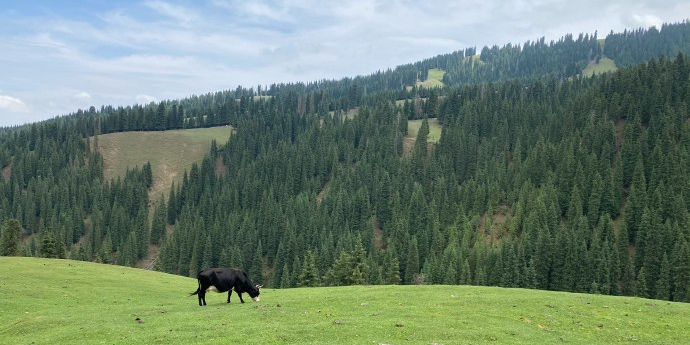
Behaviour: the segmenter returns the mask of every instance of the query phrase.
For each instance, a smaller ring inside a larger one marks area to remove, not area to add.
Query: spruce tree
[[[324,280],[325,284],[329,286],[349,285],[349,278],[351,274],[352,265],[351,267],[352,259],[351,255],[344,251],[341,251],[338,257],[333,264],[328,270],[325,275]]]
[[[0,239],[0,255],[5,256],[15,256],[19,255],[20,251],[20,247],[21,225],[17,219],[9,219],[4,222],[2,230],[2,235]]]
[[[462,260],[459,283],[462,285],[470,285],[472,280],[470,268],[468,260]]]
[[[200,269],[207,269],[213,267],[214,267],[213,262],[213,255],[211,236],[209,235],[208,234],[204,243],[203,252],[203,257],[202,257]]]
[[[659,274],[655,286],[655,291],[654,298],[664,300],[670,300],[671,294],[670,272],[671,270],[669,260],[666,254],[664,252],[662,260]]]
[[[59,248],[57,242],[54,235],[52,231],[48,230],[42,233],[41,246],[41,256],[45,258],[58,258],[61,256],[59,252],[58,254]]]
[[[441,283],[445,285],[453,285],[457,284],[457,278],[456,278],[458,275],[455,262],[451,261],[445,269],[446,272]]]
[[[523,278],[524,284],[523,284],[525,288],[534,289],[536,289],[538,284],[534,261],[532,258],[527,265],[524,271],[524,276]]]
[[[278,288],[288,288],[292,287],[291,284],[291,279],[288,265],[286,262],[283,266],[282,270],[281,277]]]
[[[687,293],[690,286],[690,249],[686,240],[684,239],[682,234],[679,234],[673,249],[671,259],[671,278],[672,300],[677,301],[686,301],[688,297]]]
[[[167,223],[170,224],[175,224],[175,221],[177,217],[177,209],[178,205],[177,203],[178,201],[176,197],[175,190],[175,182],[173,181],[169,196],[167,205],[168,209],[166,213],[167,215]]]
[[[404,282],[406,284],[414,284],[416,275],[420,272],[420,263],[419,252],[417,244],[417,239],[414,235],[407,248],[406,263],[405,267]]]
[[[151,225],[150,240],[151,244],[157,245],[162,243],[164,239],[166,231],[166,219],[167,215],[165,213],[167,207],[162,197],[159,202],[159,203],[154,212]]]
[[[251,279],[255,281],[263,281],[263,252],[262,243],[260,240],[255,251],[254,250],[254,255],[252,259],[250,268],[248,272]]]
[[[317,269],[316,264],[315,254],[309,249],[305,255],[301,273],[300,274],[298,280],[298,286],[303,287],[314,287],[319,285],[319,274]]]
[[[167,238],[165,242],[161,246],[156,263],[156,270],[165,272],[170,273],[177,274],[177,266],[178,260],[176,243],[173,238]]]
[[[138,250],[137,238],[137,234],[133,231],[131,231],[128,236],[124,244],[118,252],[118,264],[127,266],[134,267],[137,262],[138,255],[137,248]],[[196,272],[194,272],[194,275],[189,276],[196,276]]]
[[[400,284],[400,272],[399,261],[397,257],[389,251],[386,255],[384,277],[384,284],[390,284],[395,285]]]
[[[186,272],[188,277],[196,277],[199,271],[200,271],[201,257],[203,255],[201,252],[203,249],[203,245],[199,243],[198,237],[195,242],[192,250],[191,257],[188,268]]]
[[[638,297],[646,298],[650,297],[649,296],[647,285],[647,279],[644,266],[642,267],[641,267],[637,276],[635,287],[633,291],[633,294]]]

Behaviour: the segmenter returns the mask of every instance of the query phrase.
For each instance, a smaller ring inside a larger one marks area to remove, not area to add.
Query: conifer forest
[[[134,266],[156,247],[153,269],[191,277],[203,268],[218,266],[241,267],[255,280],[273,288],[374,284],[468,284],[621,295],[690,302],[690,25],[689,21],[618,33],[567,35],[556,41],[535,40],[519,44],[465,49],[364,76],[306,83],[277,84],[235,89],[142,105],[93,107],[34,124],[0,129],[0,210],[2,254],[64,258]],[[148,200],[153,178],[150,164],[130,168],[122,178],[106,180],[96,135],[129,131],[156,131],[228,125],[235,129],[226,142],[214,142],[200,164],[195,163],[162,200]],[[585,78],[581,70],[605,57],[614,60],[619,69]],[[445,70],[441,87],[417,87],[417,80],[426,80],[430,69]],[[429,139],[431,123],[442,127],[439,140]],[[416,137],[410,137],[411,121],[422,121]]]

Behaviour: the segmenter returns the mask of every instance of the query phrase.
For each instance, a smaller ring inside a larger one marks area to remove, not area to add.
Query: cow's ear
[[[257,284],[256,287],[258,289],[263,287],[263,285],[261,285]]]

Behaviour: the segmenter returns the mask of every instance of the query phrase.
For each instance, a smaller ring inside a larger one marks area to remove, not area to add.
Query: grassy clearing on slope
[[[583,70],[582,74],[585,76],[590,77],[595,74],[600,74],[608,72],[612,72],[617,70],[617,67],[615,63],[612,59],[604,57],[605,58],[601,58],[598,64],[594,62],[590,62],[588,66]]]
[[[342,119],[353,119],[358,115],[359,107],[353,107],[344,112],[340,109],[341,113]],[[336,116],[335,115],[336,111],[329,111],[328,113],[330,117]]]
[[[265,100],[269,100],[273,98],[273,96],[269,95],[255,95],[257,96],[252,96],[252,100],[256,101]]]
[[[218,146],[225,145],[233,129],[229,126],[198,129],[178,130],[155,132],[128,132],[107,134],[98,136],[98,147],[104,158],[104,174],[106,179],[123,177],[127,169],[132,169],[137,166],[141,168],[145,163],[150,161],[152,167],[154,182],[150,195],[153,201],[158,201],[160,194],[167,198],[172,182],[181,183],[185,169],[190,169],[193,162],[200,162],[209,151],[212,140],[216,139]]]
[[[423,87],[430,88],[439,87],[443,87],[444,83],[442,81],[446,71],[436,68],[432,69],[429,69],[427,79],[424,81],[417,81],[417,87]]]
[[[208,307],[199,307],[195,296],[186,296],[198,286],[195,279],[130,268],[64,260],[1,257],[0,262],[0,304],[0,342],[10,344],[217,344],[224,343],[269,344],[498,344],[616,344],[634,342],[660,344],[679,344],[687,341],[687,321],[690,317],[690,304],[675,303],[643,299],[502,288],[459,286],[368,286],[286,289],[280,290],[262,289],[261,302],[240,304],[236,295],[228,306],[225,294],[210,293],[207,297]]]
[[[437,118],[428,119],[429,129],[429,134],[426,142],[433,143],[438,143],[440,139],[442,131],[442,127]],[[408,131],[407,138],[416,139],[423,120],[408,120]]]

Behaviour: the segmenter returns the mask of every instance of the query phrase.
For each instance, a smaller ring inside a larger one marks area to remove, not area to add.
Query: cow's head
[[[260,296],[259,298],[260,292],[260,288],[264,285],[260,285],[258,284],[254,286],[248,292],[253,301],[258,302],[260,301]]]

